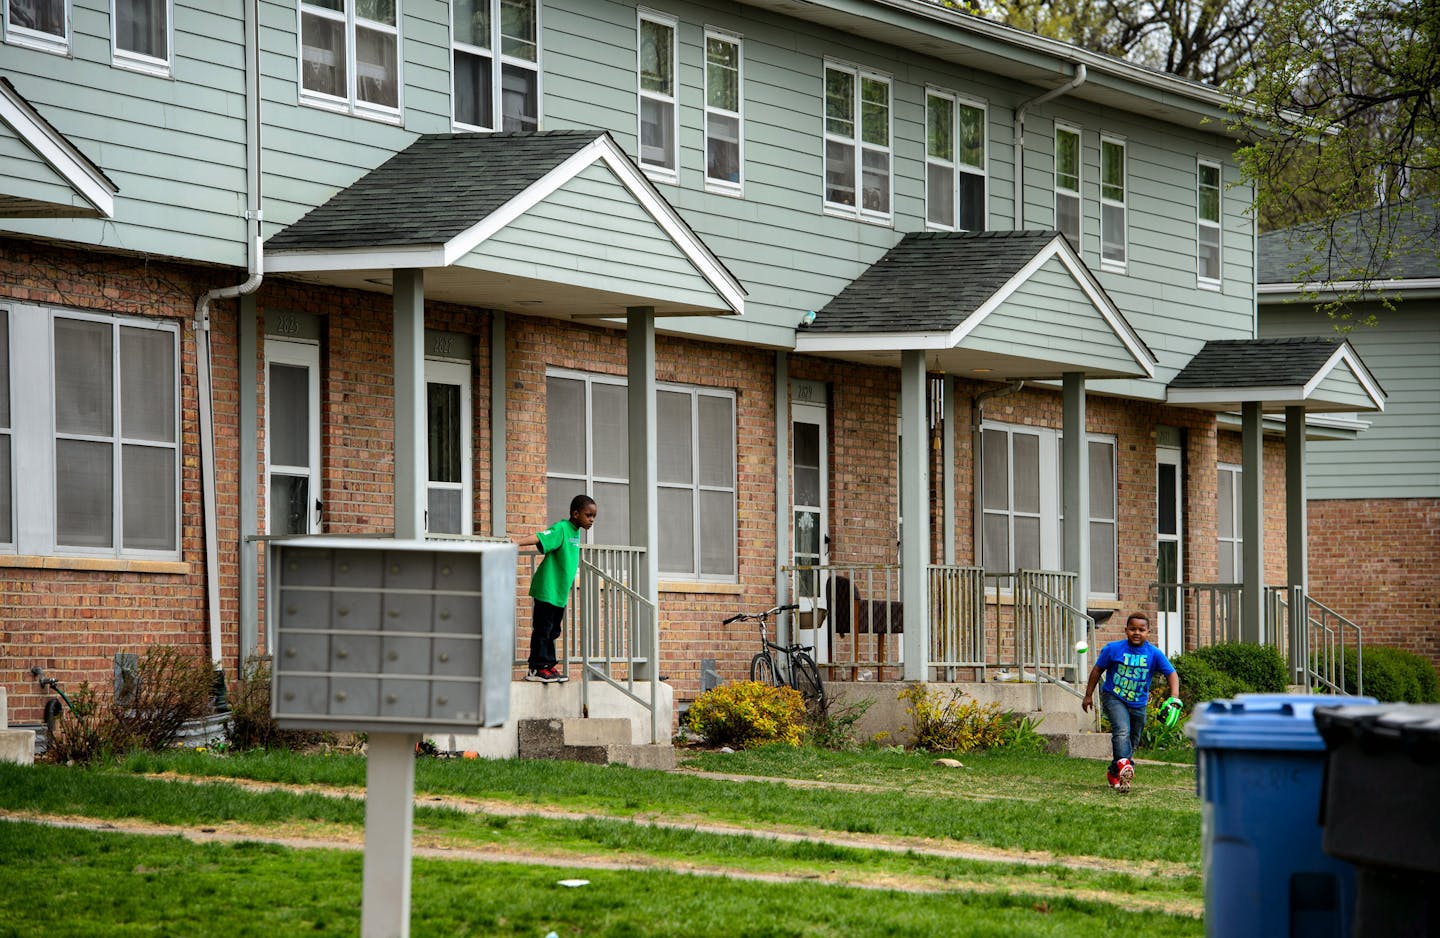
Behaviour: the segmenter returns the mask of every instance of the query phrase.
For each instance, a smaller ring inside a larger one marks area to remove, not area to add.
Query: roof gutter
[[[1087,66],[1083,63],[1075,62],[1073,78],[1066,83],[1018,105],[1015,110],[1013,132],[1015,190],[1014,205],[1014,230],[1024,230],[1024,127],[1025,115],[1029,108],[1043,104],[1075,89],[1085,82],[1087,75]]]
[[[218,669],[222,658],[220,610],[220,576],[218,550],[218,515],[216,501],[216,474],[214,446],[213,380],[210,341],[210,305],[215,300],[236,298],[256,291],[263,279],[263,250],[261,240],[260,120],[258,16],[256,5],[247,3],[245,16],[247,197],[246,230],[248,279],[234,286],[210,290],[196,300],[193,323],[196,339],[200,429],[201,465],[207,601],[211,661]]]

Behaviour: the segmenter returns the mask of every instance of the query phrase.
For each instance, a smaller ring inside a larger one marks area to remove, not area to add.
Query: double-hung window
[[[1221,282],[1221,170],[1217,163],[1202,160],[1197,162],[1197,272],[1199,285],[1212,288],[1219,287]]]
[[[927,139],[926,148],[927,224],[934,228],[979,231],[986,228],[986,111],[983,106],[961,100],[945,91],[932,90],[927,93]]]
[[[1061,436],[1057,430],[987,423],[982,430],[981,523],[981,561],[987,573],[1002,574],[1024,569],[1056,570],[1064,566],[1063,540]],[[1117,595],[1116,541],[1118,524],[1116,507],[1115,440],[1106,436],[1088,435],[1090,581],[1092,595]]]
[[[640,10],[638,25],[639,40],[637,57],[639,112],[640,165],[666,181],[675,181],[678,177],[678,117],[676,67],[677,19],[650,11]]]
[[[824,169],[824,209],[887,222],[891,216],[892,186],[891,113],[891,85],[889,77],[850,66],[827,62],[825,66]]]
[[[1081,135],[1080,130],[1056,123],[1055,130],[1055,226],[1069,241],[1072,248],[1078,253],[1081,249],[1082,212],[1081,191]]]
[[[540,117],[539,24],[538,0],[452,0],[453,121],[462,129],[521,131],[538,129]]]
[[[706,52],[705,77],[706,186],[714,190],[731,194],[739,194],[743,181],[742,46],[739,37],[707,29],[705,35]]]
[[[53,52],[65,53],[69,51],[69,0],[6,0],[4,8],[5,41]]]
[[[301,101],[398,122],[400,114],[399,33],[399,0],[299,0]]]
[[[1243,579],[1242,489],[1242,466],[1222,463],[1217,466],[1218,583],[1240,583]]]
[[[124,67],[165,75],[171,72],[172,27],[171,0],[113,0],[111,21],[112,25],[112,52],[114,64]]]
[[[1118,139],[1102,135],[1101,142],[1101,244],[1102,267],[1124,268],[1128,258],[1127,239],[1126,201],[1127,187],[1126,144]]]
[[[656,398],[659,531],[659,570],[664,577],[733,582],[736,575],[736,461],[734,393],[726,390],[667,384],[658,387]],[[593,496],[600,508],[591,536],[596,543],[629,544],[628,421],[628,390],[623,378],[557,370],[547,375],[547,520],[567,517],[570,500],[580,492]]]

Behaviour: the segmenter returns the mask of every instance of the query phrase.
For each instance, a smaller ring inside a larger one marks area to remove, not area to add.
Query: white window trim
[[[705,189],[719,194],[738,197],[743,196],[745,176],[744,61],[744,44],[741,35],[707,26],[704,31],[703,43],[704,83],[703,89],[705,150],[703,156]],[[737,72],[737,103],[740,109],[733,112],[713,107],[709,103],[710,66],[707,46],[712,38],[735,45],[736,50]],[[721,116],[735,119],[737,123],[737,152],[739,180],[735,182],[714,178],[709,175],[709,118],[712,113]]]
[[[1060,473],[1062,433],[1056,429],[984,420],[980,429],[1003,432],[1007,435],[1007,509],[984,508],[984,491],[974,493],[982,522],[975,534],[976,554],[980,566],[988,566],[983,555],[983,517],[1003,515],[1008,519],[1010,556],[1006,558],[1004,568],[994,571],[1000,573],[1014,573],[1013,559],[1015,547],[1014,518],[1038,518],[1040,531],[1040,567],[1045,570],[1060,570],[1063,566],[1063,541],[1062,480]],[[1014,509],[1014,438],[1016,434],[1035,436],[1038,442],[1039,484],[1039,509],[1033,512],[1020,512]],[[1118,529],[1119,525],[1118,461],[1119,457],[1118,440],[1113,434],[1086,433],[1087,444],[1106,443],[1112,448],[1111,492],[1117,516],[1113,519],[1091,520],[1091,524],[1101,523],[1110,525],[1116,548],[1114,578],[1118,588],[1119,581]],[[1118,592],[1097,592],[1092,588],[1089,599],[1117,599]],[[1002,592],[1008,592],[1011,587],[1002,587]]]
[[[165,35],[166,57],[159,58],[119,48],[117,31],[119,16],[118,5],[123,0],[110,0],[110,35],[112,54],[112,64],[117,67],[162,77],[171,77],[173,69],[174,49],[174,19],[173,0],[164,0],[166,21],[165,26]]]
[[[822,134],[822,166],[821,183],[822,209],[824,213],[871,223],[894,226],[894,184],[896,172],[894,146],[894,83],[891,75],[827,57],[822,64],[820,115]],[[829,201],[825,193],[826,165],[826,142],[833,141],[850,145],[854,152],[855,206],[850,206]],[[854,92],[852,100],[852,115],[853,137],[847,138],[832,134],[826,125],[825,72],[831,70],[844,72],[854,76]],[[863,143],[863,131],[862,82],[867,79],[884,83],[888,89],[887,132],[888,146],[883,148]],[[889,170],[887,177],[889,211],[882,213],[864,209],[864,154],[867,149],[885,152],[889,158]]]
[[[1201,158],[1197,162],[1196,185],[1196,214],[1197,228],[1196,237],[1197,285],[1202,289],[1220,290],[1223,282],[1223,221],[1224,215],[1223,192],[1223,173],[1220,162]],[[1201,169],[1206,167],[1214,169],[1216,173],[1216,192],[1217,218],[1213,223],[1200,218]],[[1205,229],[1213,229],[1216,238],[1218,275],[1213,278],[1203,276],[1200,271],[1200,236]]]
[[[1223,473],[1232,475],[1231,509],[1232,513],[1232,537],[1227,537],[1220,535],[1218,487],[1216,500],[1217,520],[1216,528],[1217,536],[1217,582],[1238,584],[1243,582],[1243,503],[1242,498],[1243,466],[1236,464],[1220,462],[1216,464],[1217,476]],[[1227,573],[1232,578],[1226,580],[1227,572],[1219,569],[1219,545],[1231,542],[1234,568]]]
[[[322,435],[320,400],[320,347],[318,343],[299,339],[266,337],[264,352],[264,410],[266,417],[264,440],[264,488],[266,533],[275,533],[270,526],[276,513],[270,499],[272,488],[271,474],[274,467],[270,457],[271,427],[270,418],[271,412],[269,370],[271,364],[284,364],[304,367],[310,370],[308,405],[311,417],[308,446],[311,465],[307,472],[311,483],[309,491],[310,503],[307,507],[308,533],[321,533],[323,529],[323,517],[317,517],[315,502],[323,502],[323,470],[321,441]],[[299,470],[304,467],[280,467]],[[296,471],[286,475],[297,475]]]
[[[653,181],[678,185],[680,157],[679,122],[679,67],[678,46],[679,18],[644,7],[637,7],[635,71],[637,95],[636,128],[636,148],[639,166]],[[666,96],[644,90],[642,76],[642,24],[650,22],[669,28],[671,37],[671,70],[672,95]],[[674,168],[645,160],[643,141],[643,103],[646,99],[670,104],[671,138],[674,142]]]
[[[453,4],[448,25],[451,49],[450,69],[451,77],[451,109],[452,129],[459,132],[471,131],[494,132],[501,130],[504,122],[502,75],[504,66],[509,65],[535,72],[536,90],[536,129],[543,129],[543,65],[542,20],[543,6],[541,0],[535,0],[536,58],[534,62],[502,54],[501,21],[500,0],[486,0],[491,8],[490,49],[483,49],[455,39]],[[454,103],[456,99],[454,57],[456,51],[487,59],[491,70],[491,111],[495,126],[489,127],[462,122],[456,117]]]
[[[1129,231],[1128,216],[1128,199],[1129,193],[1128,170],[1128,142],[1123,138],[1110,134],[1102,134],[1100,140],[1100,157],[1099,202],[1101,209],[1100,229],[1101,249],[1100,254],[1102,270],[1124,273],[1127,271],[1130,258],[1128,236]],[[1104,153],[1106,143],[1119,146],[1121,150],[1121,172],[1123,200],[1119,201],[1106,198],[1105,191]],[[1106,247],[1108,243],[1105,237],[1104,210],[1106,206],[1120,207],[1123,219],[1121,245],[1125,259],[1119,261],[1106,258]]]
[[[948,226],[930,221],[930,212],[928,180],[924,180],[926,202],[925,217],[927,230],[954,231],[969,231],[962,226],[960,174],[979,176],[981,180],[982,218],[982,231],[988,228],[989,184],[988,161],[990,153],[988,127],[988,105],[985,101],[933,86],[927,86],[925,90],[927,123],[929,98],[934,97],[950,103],[952,135],[951,148],[956,157],[949,161],[931,157],[928,152],[928,125],[925,129],[925,161],[928,177],[928,166],[933,165],[948,168],[952,176],[952,201],[951,212],[956,224]],[[982,113],[982,165],[977,168],[960,161],[961,148],[959,110],[961,106],[977,109]]]
[[[460,437],[459,441],[460,463],[458,483],[437,482],[426,476],[427,497],[426,526],[429,532],[428,492],[432,489],[460,492],[460,507],[461,535],[472,535],[474,513],[472,468],[473,450],[473,393],[470,362],[452,359],[427,357],[424,362],[425,379],[427,386],[432,383],[457,385],[460,389]]]
[[[6,43],[56,54],[68,55],[70,48],[71,24],[71,0],[62,0],[63,19],[62,34],[58,37],[48,33],[13,24],[10,17],[10,0],[0,0],[3,4],[3,12]]]
[[[1057,120],[1054,125],[1054,137],[1062,132],[1075,135],[1076,141],[1076,188],[1072,190],[1062,188],[1059,181],[1058,160],[1058,147],[1053,139],[1054,155],[1053,177],[1056,202],[1053,221],[1059,231],[1059,222],[1058,199],[1062,193],[1075,199],[1077,208],[1078,227],[1073,248],[1077,254],[1082,252],[1084,226],[1084,209],[1083,192],[1084,178],[1083,133],[1080,127]]]
[[[354,13],[359,0],[345,0],[344,14],[300,1],[295,4],[297,53],[296,64],[296,83],[299,104],[394,124],[402,123],[405,104],[403,15],[403,0],[396,0],[396,24],[392,26],[370,20],[362,20]],[[307,12],[320,18],[345,22],[346,59],[344,68],[347,97],[343,98],[308,89],[304,86],[304,49],[303,18]],[[357,87],[358,66],[356,32],[359,21],[367,28],[394,34],[397,52],[396,61],[397,107],[393,108],[362,101],[358,98]]]

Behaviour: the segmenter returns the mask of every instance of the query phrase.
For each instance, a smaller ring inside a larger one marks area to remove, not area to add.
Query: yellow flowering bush
[[[699,695],[686,712],[686,726],[705,737],[710,744],[740,747],[778,743],[799,746],[805,736],[806,712],[803,696],[790,687],[777,687],[753,681],[741,681],[719,686]]]
[[[930,751],[961,752],[995,747],[1005,744],[1007,720],[998,703],[982,704],[973,699],[964,700],[965,695],[957,688],[952,689],[947,699],[942,692],[928,690],[923,683],[911,683],[898,695],[898,699],[907,701],[907,712],[913,719],[914,748]]]

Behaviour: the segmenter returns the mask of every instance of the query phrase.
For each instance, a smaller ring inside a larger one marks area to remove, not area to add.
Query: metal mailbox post
[[[506,543],[434,542],[327,536],[302,536],[268,541],[266,598],[272,665],[272,714],[280,727],[369,733],[362,935],[366,938],[403,938],[409,934],[411,836],[413,828],[414,748],[420,734],[476,731],[478,727],[502,725],[508,718],[515,639],[516,547]]]

